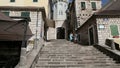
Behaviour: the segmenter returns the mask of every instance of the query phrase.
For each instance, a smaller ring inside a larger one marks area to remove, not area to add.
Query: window
[[[15,2],[15,0],[10,0],[10,2]]]
[[[81,2],[81,9],[83,10],[87,9],[86,8],[85,2]]]
[[[60,0],[58,1],[62,1],[64,0]]]
[[[33,0],[33,2],[38,2],[38,0]]]
[[[23,17],[29,17],[30,16],[30,12],[22,12],[21,15]]]
[[[59,12],[59,15],[63,15],[63,11],[61,9]]]
[[[110,25],[111,33],[112,36],[118,36],[119,34],[118,30],[118,26],[116,25]]]
[[[92,6],[92,9],[95,10],[96,10],[96,3],[95,2],[91,2]]]
[[[1,12],[3,13],[7,16],[9,16],[10,11],[9,13],[8,11],[6,12]]]

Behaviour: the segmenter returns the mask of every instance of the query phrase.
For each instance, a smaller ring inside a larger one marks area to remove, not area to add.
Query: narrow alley
[[[36,68],[119,68],[120,66],[120,64],[115,63],[112,58],[110,58],[101,52],[97,50],[97,49],[92,46],[86,46],[75,44],[69,41],[63,40],[55,40],[45,43],[45,45],[41,51],[40,54],[39,58],[35,67]]]

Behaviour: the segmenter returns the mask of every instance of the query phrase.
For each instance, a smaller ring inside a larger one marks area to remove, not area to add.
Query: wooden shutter
[[[111,33],[112,36],[118,36],[119,34],[118,30],[118,26],[116,25],[110,25]]]
[[[15,2],[15,0],[10,0],[10,2]]]
[[[9,16],[9,13],[11,12],[1,12],[3,13],[7,16]]]
[[[30,12],[22,12],[21,15],[23,17],[29,17],[30,16]]]
[[[96,3],[95,2],[91,2],[92,6],[92,9],[95,10],[96,10]]]
[[[86,9],[86,7],[85,2],[81,2],[81,6],[82,10]]]
[[[38,0],[33,0],[33,2],[38,2]]]

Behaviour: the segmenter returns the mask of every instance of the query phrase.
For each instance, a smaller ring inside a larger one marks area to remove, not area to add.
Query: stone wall
[[[96,20],[97,20],[97,25],[98,27],[97,28],[98,32],[99,44],[104,45],[105,45],[105,40],[109,38],[112,38],[110,27],[110,25],[117,25],[118,27],[119,35],[120,33],[119,29],[120,31],[120,26],[119,28],[120,24],[120,16],[98,16]],[[104,25],[104,29],[101,29],[99,28],[100,26],[99,27],[100,24]]]
[[[75,1],[76,5],[75,4],[76,8],[76,12],[77,18],[78,27],[79,27],[83,24],[92,16],[94,12],[97,12],[100,8],[101,10],[101,0],[77,0]],[[96,10],[92,10],[92,7],[91,2],[95,2],[96,4]],[[86,7],[83,11],[81,7],[81,6],[81,2],[85,2],[86,6]]]
[[[98,39],[97,36],[97,32],[96,27],[97,29],[95,17],[90,18],[87,22],[86,22],[77,30],[77,34],[80,35],[80,40],[78,40],[78,43],[86,45],[89,45],[89,31],[88,33],[89,27],[93,26],[94,30],[95,43],[94,41],[95,45],[98,41],[96,40]]]
[[[28,40],[28,47],[27,47],[27,51],[30,51],[33,47],[35,45],[35,39],[41,40],[44,37],[44,22],[42,17],[42,12],[39,12],[37,13],[37,11],[28,11],[28,12],[30,12],[30,19],[32,20],[30,21],[28,26],[30,27],[30,30],[31,30],[32,34],[33,34],[32,37]],[[9,16],[12,16],[13,17],[14,16],[14,17],[21,17],[21,12],[27,12],[27,11],[15,11],[15,10],[14,11],[13,10],[12,11],[9,11],[10,13],[9,13]],[[6,10],[2,10],[1,12],[5,12]],[[37,15],[38,14],[38,15]]]
[[[29,26],[33,34],[33,35],[30,39],[30,40],[34,40],[36,36],[36,29],[37,31],[37,38],[40,39],[40,35],[41,33],[44,29],[43,30],[44,25],[44,21],[43,21],[41,12],[38,12],[38,19],[37,16],[37,12],[35,11],[27,11],[30,12],[30,16],[31,22],[29,22]],[[10,16],[14,16],[19,17],[21,16],[21,12],[25,12],[23,11],[10,11]],[[43,37],[43,33],[44,33],[43,31],[42,35]],[[3,10],[3,12],[4,12],[4,11]]]
[[[47,40],[56,39],[56,35],[55,28],[49,27],[47,33]]]

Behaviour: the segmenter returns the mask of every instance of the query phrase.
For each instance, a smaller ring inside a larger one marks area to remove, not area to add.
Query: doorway
[[[89,33],[89,45],[93,45],[95,40],[94,37],[94,27],[92,27],[94,26],[90,27],[88,31]]]
[[[65,29],[62,27],[58,27],[57,30],[57,39],[65,39]]]

